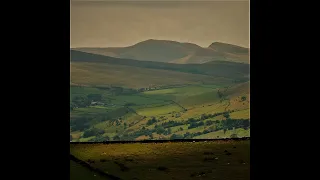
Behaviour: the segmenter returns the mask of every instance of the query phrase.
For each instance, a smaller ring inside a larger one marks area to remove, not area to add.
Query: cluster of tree
[[[100,94],[89,94],[86,96],[77,96],[73,97],[70,103],[70,110],[72,110],[77,107],[86,107],[90,106],[92,101],[101,101],[102,99],[102,95]]]
[[[223,115],[224,117],[228,119],[229,117],[230,119],[230,115],[229,112],[225,112]]]
[[[205,120],[211,118],[218,117],[216,116],[224,115],[225,117],[228,116],[229,118],[229,113],[231,112],[235,112],[233,110],[229,112],[220,112],[212,114],[203,114],[200,116],[200,120]]]
[[[204,130],[202,133],[202,134],[206,134],[212,132],[218,131],[220,130],[224,130],[224,134],[227,130],[230,130],[234,128],[241,128],[246,129],[250,128],[250,123],[249,119],[233,119],[227,118],[227,120],[220,121],[218,120],[214,121],[210,120],[205,123],[207,126],[211,126],[209,128]],[[199,126],[203,125],[201,122],[199,123],[191,123],[188,129],[194,128]]]
[[[213,121],[214,120],[209,120],[205,122],[205,125],[210,126],[211,125],[220,123],[220,121],[219,120]]]
[[[205,125],[204,124],[204,122],[202,121],[198,122],[194,122],[190,123],[189,127],[187,128],[190,129],[195,128],[201,126]]]
[[[199,119],[190,118],[184,123],[187,124],[195,123],[201,120]]]
[[[205,131],[193,133],[187,132],[183,135],[183,138],[186,139],[192,139],[194,137],[205,134],[216,131],[217,130],[215,126],[213,126],[209,128],[204,130]]]
[[[75,117],[77,118],[72,118],[70,121],[71,131],[82,131],[90,127],[90,123],[89,125],[90,119],[87,117]]]
[[[208,130],[204,130],[203,132],[199,132],[193,133],[188,132],[183,135],[183,139],[192,139],[194,137],[199,136],[203,134],[206,134],[212,131]]]
[[[128,132],[124,134],[121,136],[121,140],[126,141],[131,140],[135,140],[137,137],[142,136],[149,136],[152,140],[153,136],[152,133],[156,133],[160,135],[168,135],[172,133],[171,130],[172,132],[171,128],[167,128],[166,130],[163,126],[155,126],[155,128],[153,129],[148,129],[144,127],[143,127],[139,130],[129,134]]]
[[[105,131],[100,129],[94,128],[90,128],[92,129],[88,129],[84,131],[83,136],[85,138],[89,137],[94,136],[98,137],[105,133]]]
[[[141,129],[130,134],[128,135],[135,139],[136,138],[140,136],[146,135],[147,136],[153,135],[151,134],[157,130],[155,129],[151,129],[153,130],[147,129],[144,127],[141,128]]]
[[[110,141],[111,140],[109,136],[105,136],[99,135],[94,138],[89,141],[93,142],[101,142]]]
[[[183,135],[183,138],[186,139],[192,139],[193,137],[208,133],[218,131],[223,129],[225,134],[227,130],[231,130],[234,128],[241,128],[246,129],[250,128],[250,123],[249,119],[233,119],[227,118],[229,119],[223,121],[215,120],[217,121],[212,121],[210,120],[206,122],[206,125],[212,125],[208,128],[201,132],[192,133],[188,132]],[[195,123],[191,123],[189,127],[193,125],[193,127]],[[232,137],[236,137],[236,135],[234,134],[230,136]]]
[[[72,100],[70,104],[70,109],[72,109],[76,107],[86,107],[90,105],[91,103],[91,101],[85,96],[75,96]]]
[[[184,139],[184,137],[182,135],[178,134],[172,134],[170,137],[171,140],[180,139]]]
[[[153,124],[157,122],[156,118],[154,117],[151,118],[153,119],[148,120],[147,124],[148,126]]]
[[[227,120],[223,121],[221,121],[222,125],[222,128],[225,129],[232,130],[230,129],[237,128],[241,128],[246,129],[250,128],[250,123],[249,119],[233,119],[227,118]]]
[[[166,133],[166,129],[165,131],[164,127],[160,126],[156,126],[158,127],[155,127],[155,132],[158,134],[165,134]]]
[[[166,130],[163,126],[159,126],[155,127],[155,132],[158,134],[168,135],[172,133],[171,128],[167,128]]]

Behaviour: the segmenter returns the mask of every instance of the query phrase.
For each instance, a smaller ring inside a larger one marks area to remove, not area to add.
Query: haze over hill
[[[85,52],[113,57],[148,61],[163,62],[181,64],[200,64],[212,61],[227,61],[245,63],[249,64],[249,50],[250,49],[230,44],[220,42],[216,42],[212,43],[209,47],[201,47],[195,44],[189,43],[183,43],[174,41],[166,40],[162,40],[148,39],[150,40],[143,41],[131,46],[125,47],[88,48],[74,48],[74,50]]]

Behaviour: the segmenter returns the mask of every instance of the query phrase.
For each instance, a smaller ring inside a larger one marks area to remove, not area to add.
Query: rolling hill
[[[230,79],[220,78],[216,78],[211,76],[198,74],[193,74],[182,72],[172,71],[168,70],[147,68],[130,66],[124,65],[119,65],[104,63],[97,63],[77,62],[75,63],[71,63],[71,67],[72,71],[71,76],[71,82],[75,84],[90,85],[95,85],[102,86],[111,85],[130,88],[143,88],[148,87],[153,85],[160,86],[180,85],[193,84],[212,83],[214,84],[229,83],[232,81]]]
[[[239,63],[223,61],[213,61],[208,64],[176,64],[159,62],[145,61],[126,59],[117,58],[100,55],[72,50],[70,52],[72,64],[81,62],[92,63],[97,63],[101,64],[102,63],[112,65],[124,66],[148,69],[154,69],[172,71],[193,74],[205,75],[212,76],[218,78],[225,78],[240,81],[247,81],[249,78],[249,69],[250,65],[248,64]],[[163,75],[161,72],[157,78],[161,78]],[[167,73],[166,71],[162,73]],[[142,69],[139,70],[143,71]]]
[[[203,48],[195,44],[189,43],[182,43],[174,41],[162,40],[157,40],[151,39],[144,41],[140,42],[132,46],[127,47],[109,48],[74,48],[73,50],[95,54],[103,55],[112,57],[128,59],[132,59],[146,61],[163,62],[181,64],[201,64],[206,62],[215,61],[227,61],[245,63],[249,64],[249,49],[229,44],[218,42],[213,43],[208,47]]]

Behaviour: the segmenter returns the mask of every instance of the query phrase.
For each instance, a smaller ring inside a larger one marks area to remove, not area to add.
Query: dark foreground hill
[[[141,144],[137,143],[131,144],[70,144],[70,153],[79,159],[87,163],[87,165],[100,170],[124,180],[128,179],[145,180],[162,180],[166,179],[185,180],[203,179],[206,180],[218,179],[239,180],[250,180],[250,141],[230,141],[228,142],[204,142],[164,143],[150,143]],[[88,173],[87,177],[90,179],[98,179],[92,176]],[[79,169],[71,169],[71,175],[74,171]]]

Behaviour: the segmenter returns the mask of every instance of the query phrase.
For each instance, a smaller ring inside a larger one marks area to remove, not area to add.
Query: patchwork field
[[[81,102],[89,104],[84,107],[76,107],[71,112],[71,122],[76,125],[71,125],[71,134],[73,141],[83,141],[114,140],[115,135],[117,138],[126,137],[122,140],[131,140],[154,139],[159,138],[164,139],[173,138],[178,135],[176,138],[211,138],[227,138],[236,132],[237,136],[249,136],[248,127],[246,127],[245,133],[239,133],[242,126],[236,127],[237,131],[231,131],[231,125],[226,131],[222,131],[224,125],[220,124],[225,120],[229,118],[236,120],[239,119],[250,119],[249,114],[249,100],[248,83],[227,87],[215,85],[186,85],[179,87],[167,87],[163,89],[152,89],[141,92],[130,89],[120,88],[115,87],[107,88],[76,86],[71,87],[72,96],[71,101],[73,103]],[[187,121],[191,119],[198,119],[197,122],[203,122],[204,124],[195,125],[194,129],[189,127],[192,123]],[[79,119],[85,122],[80,125],[87,124],[82,128],[72,128],[76,126]],[[92,105],[90,102],[90,97],[101,104]],[[208,114],[214,114],[221,113],[210,117],[200,118]],[[84,131],[96,130],[95,132],[84,134]],[[191,137],[187,136],[187,132],[193,134]],[[209,121],[214,121],[213,127]],[[162,123],[171,123],[171,125],[165,125]],[[227,117],[222,113],[229,113]],[[148,129],[148,132],[142,129]],[[237,96],[233,95],[237,93]]]
[[[77,158],[88,163],[91,166],[125,180],[137,179],[144,180],[159,180],[168,179],[185,180],[200,179],[235,180],[245,180],[250,179],[250,141],[218,141],[216,142],[186,142],[182,143],[181,142],[146,144],[144,143],[124,144],[70,144],[70,153]]]

